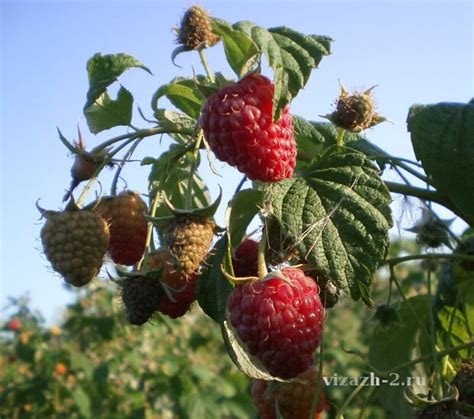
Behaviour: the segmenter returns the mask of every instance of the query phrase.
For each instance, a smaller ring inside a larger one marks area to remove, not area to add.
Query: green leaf
[[[434,310],[437,321],[437,326],[438,338],[437,342],[439,347],[444,349],[472,341],[474,332],[474,284],[472,272],[464,271],[457,260],[443,266],[442,276],[437,289]],[[472,358],[472,350],[465,350],[449,355],[455,359]],[[465,246],[470,242],[464,242],[456,249],[456,253],[462,250],[466,251]]]
[[[262,192],[254,189],[245,189],[236,194],[229,203],[228,212],[228,228],[231,240],[231,248],[234,248],[239,245],[245,235],[248,226],[252,220],[259,211],[259,205],[261,205],[262,197]]]
[[[292,380],[285,380],[271,375],[257,358],[249,354],[245,345],[239,338],[228,321],[224,320],[221,325],[221,330],[228,353],[235,365],[246,375],[251,378],[269,381],[288,382]]]
[[[225,277],[221,269],[223,262],[225,265],[229,249],[228,235],[224,235],[216,244],[212,252],[212,256],[206,262],[207,267],[200,276],[197,286],[196,295],[198,303],[205,313],[215,321],[221,323],[224,319],[227,306],[227,298],[234,288]]]
[[[157,109],[155,112],[155,117],[162,128],[168,131],[172,131],[167,135],[169,135],[178,142],[183,144],[188,143],[193,139],[191,135],[176,134],[171,132],[177,130],[181,130],[184,128],[189,129],[190,133],[193,132],[196,124],[196,120],[183,113],[166,109]]]
[[[159,159],[146,158],[141,164],[151,164],[151,171],[149,177],[150,187],[152,191],[162,191],[175,208],[183,208],[187,205],[185,201],[188,187],[190,172],[192,167],[193,151],[187,151],[184,145],[173,144],[168,151],[162,154]],[[192,208],[201,208],[209,206],[211,202],[209,191],[200,177],[194,172],[191,183],[192,191]],[[161,202],[156,211],[156,217],[162,217],[172,215],[164,202]]]
[[[326,122],[322,122],[308,121],[301,117],[293,116],[293,121],[295,137],[297,144],[298,154],[297,158],[298,168],[302,169],[314,158],[320,154],[326,149],[336,144],[338,133],[337,129],[333,124]],[[353,133],[345,132],[346,146],[358,149],[355,145],[360,143],[360,141],[365,141],[360,135]],[[359,151],[364,151],[359,149]]]
[[[100,53],[96,53],[87,63],[87,68],[89,80],[89,90],[87,94],[87,102],[83,109],[89,108],[106,90],[109,85],[115,82],[122,73],[128,69],[133,68],[140,68],[152,74],[150,70],[138,60],[131,56],[123,53],[114,54],[110,54],[102,56]]]
[[[417,159],[421,161],[425,172],[431,177],[435,187],[438,191],[451,199],[455,206],[459,209],[458,214],[474,226],[474,184],[473,180],[474,154],[474,101],[467,104],[455,103],[441,103],[433,105],[416,105],[411,107],[408,116],[408,128],[410,132],[413,146]]]
[[[76,387],[72,392],[72,397],[76,404],[82,417],[89,418],[91,417],[91,403],[89,398],[87,394],[82,388],[83,387]]]
[[[259,50],[252,40],[250,36],[238,30],[236,30],[228,23],[219,19],[213,19],[212,24],[212,28],[214,33],[220,36],[223,43],[226,57],[229,64],[235,73],[240,77],[250,71],[255,63],[255,57],[259,54]]]
[[[132,116],[133,98],[132,94],[122,86],[118,92],[116,100],[112,100],[107,92],[105,92],[92,104],[87,108],[85,108],[84,112],[89,128],[92,133],[96,134],[102,131],[116,126],[123,125],[128,126],[131,122]]]
[[[198,118],[205,99],[198,86],[198,79],[187,79],[178,77],[172,80],[170,83],[160,86],[152,97],[152,107],[155,112],[158,110],[158,100],[163,97],[165,97],[177,108],[193,119],[197,119]],[[198,76],[202,78],[204,76]]]
[[[274,71],[273,81],[275,85],[274,104],[273,112],[277,120],[283,109],[298,93],[306,84],[309,79],[312,70],[318,66],[323,57],[330,54],[330,44],[333,40],[327,36],[305,35],[286,27],[278,27],[267,29],[260,27],[249,21],[244,21],[231,25],[233,29],[244,33],[251,38],[261,53],[267,57],[270,66]]]
[[[79,353],[76,353],[71,355],[71,369],[76,370],[82,370],[85,374],[88,379],[91,379],[93,374],[93,365],[89,358]]]
[[[427,329],[428,319],[431,308],[431,302],[428,295],[413,297],[401,303],[399,310],[400,322],[391,323],[388,327],[379,325],[375,328],[370,341],[369,362],[379,370],[385,371],[394,368],[403,363],[411,360],[416,341],[417,334],[422,333]],[[403,395],[404,386],[394,386],[383,385],[378,389],[377,396],[390,417],[410,417],[411,413]],[[399,382],[404,382],[406,377],[410,375],[410,369],[397,370]],[[390,374],[389,380],[396,378]]]
[[[388,230],[393,225],[390,207],[391,197],[376,168],[362,153],[344,147],[331,147],[317,159],[307,167],[301,178],[298,177],[267,185],[264,194],[264,210],[270,215],[275,216],[281,225],[283,236],[296,244],[301,256],[310,263],[315,264],[341,289],[349,291],[355,300],[362,298],[366,304],[371,305],[370,294],[371,279],[380,262],[384,258],[388,244]]]

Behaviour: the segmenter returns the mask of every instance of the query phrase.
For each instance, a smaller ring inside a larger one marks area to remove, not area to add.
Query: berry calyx
[[[317,370],[314,366],[297,376],[297,380],[293,382],[285,383],[270,382],[262,380],[254,380],[252,384],[252,399],[261,419],[277,419],[277,405],[281,417],[288,419],[294,419],[309,418],[311,411],[313,398],[316,394],[318,383],[318,375]],[[322,411],[326,410],[327,406],[324,391],[321,384],[319,400],[315,412],[313,419],[318,419]]]
[[[148,223],[145,217],[147,207],[145,203],[138,194],[130,191],[125,191],[114,197],[106,197],[101,200],[96,210],[109,223],[110,233],[110,245],[108,250],[111,258],[116,263],[129,266],[138,262],[143,257],[146,241]]]
[[[329,120],[335,125],[348,131],[357,133],[374,126],[386,120],[387,119],[376,113],[375,108],[375,103],[373,93],[374,86],[362,92],[357,92],[350,94],[341,84],[340,94],[336,104],[336,108],[334,112],[323,117]]]
[[[283,378],[292,378],[309,368],[313,362],[313,354],[320,342],[323,327],[324,309],[319,296],[319,289],[316,283],[299,269],[293,268],[287,268],[281,271],[286,280],[277,275],[269,274],[265,279],[235,287],[228,300],[228,309],[230,322],[239,337],[246,346],[250,354],[256,356],[263,364],[271,375]]]
[[[272,121],[274,85],[267,77],[257,74],[252,74],[234,84],[224,87],[211,95],[203,107],[200,123],[210,147],[219,160],[224,161],[233,166],[253,180],[260,180],[266,182],[275,182],[292,176],[296,163],[296,143],[294,137],[292,118],[288,106],[284,108],[278,121]]]

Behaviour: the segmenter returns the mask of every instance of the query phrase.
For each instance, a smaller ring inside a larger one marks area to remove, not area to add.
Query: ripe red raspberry
[[[196,298],[196,287],[199,276],[196,273],[189,275],[183,272],[178,271],[173,268],[172,257],[167,250],[160,250],[150,254],[148,262],[151,270],[159,270],[164,262],[164,270],[161,282],[168,286],[173,295],[173,301],[165,294],[162,298],[158,306],[157,310],[162,313],[174,319],[181,317],[187,313]]]
[[[145,215],[147,208],[145,203],[138,194],[130,191],[125,191],[114,197],[103,198],[98,206],[97,210],[110,225],[110,243],[108,251],[113,261],[116,263],[129,266],[138,262],[143,255],[146,243],[147,227],[147,222]]]
[[[278,121],[273,122],[272,118],[274,87],[273,83],[263,75],[251,74],[237,83],[224,87],[210,96],[203,108],[200,123],[210,147],[219,159],[233,166],[253,180],[260,180],[266,182],[275,182],[292,176],[296,161],[296,146],[294,135],[292,119],[288,107],[284,108]]]
[[[277,276],[236,287],[228,298],[228,306],[230,321],[240,339],[247,345],[249,353],[257,357],[272,375],[283,378],[292,378],[309,368],[313,361],[313,353],[319,344],[322,332],[322,326],[324,311],[319,295],[319,289],[316,283],[299,269],[293,268],[286,268],[281,273],[288,279],[285,281]]]
[[[239,246],[235,249],[235,255],[233,258],[233,265],[234,273],[236,277],[243,277],[258,276],[258,251],[259,243],[252,239],[247,238],[241,242]]]
[[[16,318],[12,318],[14,319],[9,320],[7,324],[7,329],[14,332],[19,331],[22,325],[20,319]]]
[[[298,380],[290,383],[271,383],[261,380],[254,380],[252,386],[252,399],[261,419],[277,419],[276,408],[277,403],[282,418],[293,419],[309,418],[311,410],[312,400],[316,393],[318,382],[318,376],[316,367],[312,367],[298,376]],[[314,419],[318,419],[322,411],[326,409],[326,402],[323,387],[320,391],[319,401],[316,409]]]
[[[184,316],[189,310],[191,306],[196,299],[196,288],[198,277],[198,275],[194,274],[189,279],[188,283],[182,288],[172,292],[174,301],[173,301],[166,295],[163,296],[158,307],[158,311],[174,319]]]

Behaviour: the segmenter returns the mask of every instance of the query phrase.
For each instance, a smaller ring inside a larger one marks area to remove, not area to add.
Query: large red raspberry
[[[316,367],[312,367],[298,376],[298,380],[287,383],[271,383],[261,380],[254,380],[252,386],[252,399],[261,419],[277,419],[276,403],[282,418],[288,419],[296,419],[309,418],[313,399],[316,394],[318,382],[318,376]],[[319,401],[315,412],[314,419],[318,419],[321,412],[327,408],[323,387],[320,391]]]
[[[228,298],[228,306],[230,321],[240,339],[247,345],[249,353],[257,357],[272,375],[283,378],[292,378],[306,370],[312,365],[314,352],[319,344],[322,332],[322,326],[324,311],[319,295],[319,289],[316,283],[299,269],[293,268],[287,268],[282,271],[286,281],[277,276],[236,287]]]
[[[237,83],[224,87],[210,96],[203,108],[200,123],[210,147],[219,159],[233,166],[253,180],[260,180],[266,182],[275,182],[292,176],[296,161],[296,148],[292,120],[288,107],[284,108],[278,121],[273,122],[272,118],[274,87],[273,83],[263,75],[253,74],[246,77]]]
[[[235,251],[235,255],[232,260],[233,264],[234,273],[236,277],[245,277],[258,276],[258,251],[259,243],[252,239],[246,237],[237,247]]]
[[[132,265],[138,262],[142,258],[145,248],[148,224],[145,215],[147,208],[145,203],[138,194],[130,191],[124,191],[117,196],[111,197],[103,198],[99,204],[97,210],[110,225],[110,244],[108,250],[113,262],[124,265]]]

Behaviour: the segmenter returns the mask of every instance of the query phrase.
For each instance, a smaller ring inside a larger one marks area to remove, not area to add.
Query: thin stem
[[[352,401],[362,389],[366,386],[366,382],[361,382],[352,392],[349,396],[345,401],[341,408],[336,412],[335,419],[344,419],[343,413],[344,415],[344,413],[347,409]]]
[[[114,155],[115,155],[129,144],[137,139],[134,137],[130,137],[127,141],[116,147],[113,151],[109,153],[107,157],[99,166],[94,174],[88,182],[76,202],[76,206],[80,207],[86,198],[96,180],[98,175],[101,171],[112,159]]]
[[[456,235],[448,226],[444,224],[440,217],[432,210],[431,206],[431,201],[426,202],[425,200],[420,200],[426,208],[430,210],[430,212],[437,220],[445,225],[446,230],[453,240],[459,244],[460,240]],[[401,178],[408,186],[412,186],[411,182],[408,180],[406,176],[402,173],[398,167],[394,168],[398,174]],[[447,246],[450,247],[452,250],[452,246]]]
[[[393,284],[395,276],[395,272],[394,265],[390,265],[390,271],[389,288],[389,292],[387,300],[387,305],[390,305],[391,301],[393,288]]]
[[[336,145],[338,146],[342,146],[344,145],[344,141],[345,129],[343,128],[338,128],[338,135],[336,141]]]
[[[439,192],[413,186],[398,183],[389,181],[384,182],[391,192],[416,197],[422,200],[431,201],[442,205],[456,213],[457,211],[447,199],[446,197],[442,196]]]
[[[381,266],[386,264],[393,265],[393,266],[402,263],[414,260],[439,259],[447,259],[462,260],[470,262],[474,262],[474,255],[469,255],[452,253],[433,253],[431,254],[418,254],[399,257],[387,259],[382,262]]]
[[[461,351],[465,349],[469,349],[474,347],[474,342],[473,341],[461,344],[441,351],[435,352],[435,358],[441,358],[452,353]],[[407,368],[428,360],[433,357],[433,354],[428,354],[420,357],[414,360],[403,363],[392,369],[384,373],[386,374],[384,375],[394,372]]]
[[[243,177],[237,186],[235,191],[234,194],[235,195],[241,190],[244,184],[247,180],[247,176],[243,176]]]
[[[415,161],[405,158],[392,156],[387,154],[386,156],[368,155],[369,158],[382,160],[386,160],[390,162],[401,163],[407,163],[414,166],[421,168],[423,168],[422,164],[419,163]],[[403,166],[399,165],[397,166],[401,167]]]
[[[199,54],[201,62],[204,68],[208,78],[211,83],[214,83],[214,77],[212,72],[211,71],[206,58],[204,51],[204,49],[199,49]]]
[[[323,372],[323,357],[324,351],[323,353],[324,339],[324,330],[321,336],[320,349],[318,368],[318,378],[317,383],[316,390],[313,396],[311,405],[310,418],[314,418],[316,413],[317,408],[319,407],[320,395],[323,390],[323,380],[322,376]]]
[[[132,145],[119,164],[119,165],[114,176],[111,187],[111,196],[115,196],[117,191],[117,183],[123,168],[125,164],[132,155],[135,150],[143,138],[138,138]]]
[[[438,400],[442,398],[442,389],[441,374],[438,362],[436,356],[435,330],[434,324],[432,304],[431,273],[431,260],[429,260],[427,274],[428,295],[429,299],[429,326],[430,332],[429,336],[434,365],[435,374],[434,381],[434,385],[433,385],[436,398]]]
[[[432,184],[428,177],[417,171],[402,161],[401,161],[397,163],[398,167],[403,169],[412,175],[425,183],[432,185]],[[393,159],[390,160],[394,161]]]
[[[396,278],[396,276],[393,277],[393,282],[394,282],[403,300],[408,306],[417,322],[421,330],[425,333],[429,340],[430,336],[430,332],[426,327],[425,323],[423,323],[415,309],[412,306],[410,302],[407,298],[400,284]]]
[[[93,149],[92,153],[100,151],[120,141],[127,139],[132,139],[143,138],[160,134],[172,134],[172,133],[192,135],[194,130],[187,128],[183,128],[167,129],[160,127],[156,127],[154,128],[144,129],[114,137],[102,143]]]
[[[146,237],[144,257],[138,262],[137,267],[138,272],[143,264],[148,269],[148,259],[150,251],[150,246],[152,238],[154,225],[152,222],[148,222],[147,235]],[[150,211],[150,216],[155,217],[156,212],[161,196],[161,190],[157,190],[155,193]]]
[[[185,209],[191,209],[192,205],[192,201],[193,181],[196,169],[199,151],[201,143],[203,138],[203,133],[201,129],[199,133],[198,133],[196,141],[194,145],[192,165],[191,166],[188,178],[186,194],[185,203]]]

